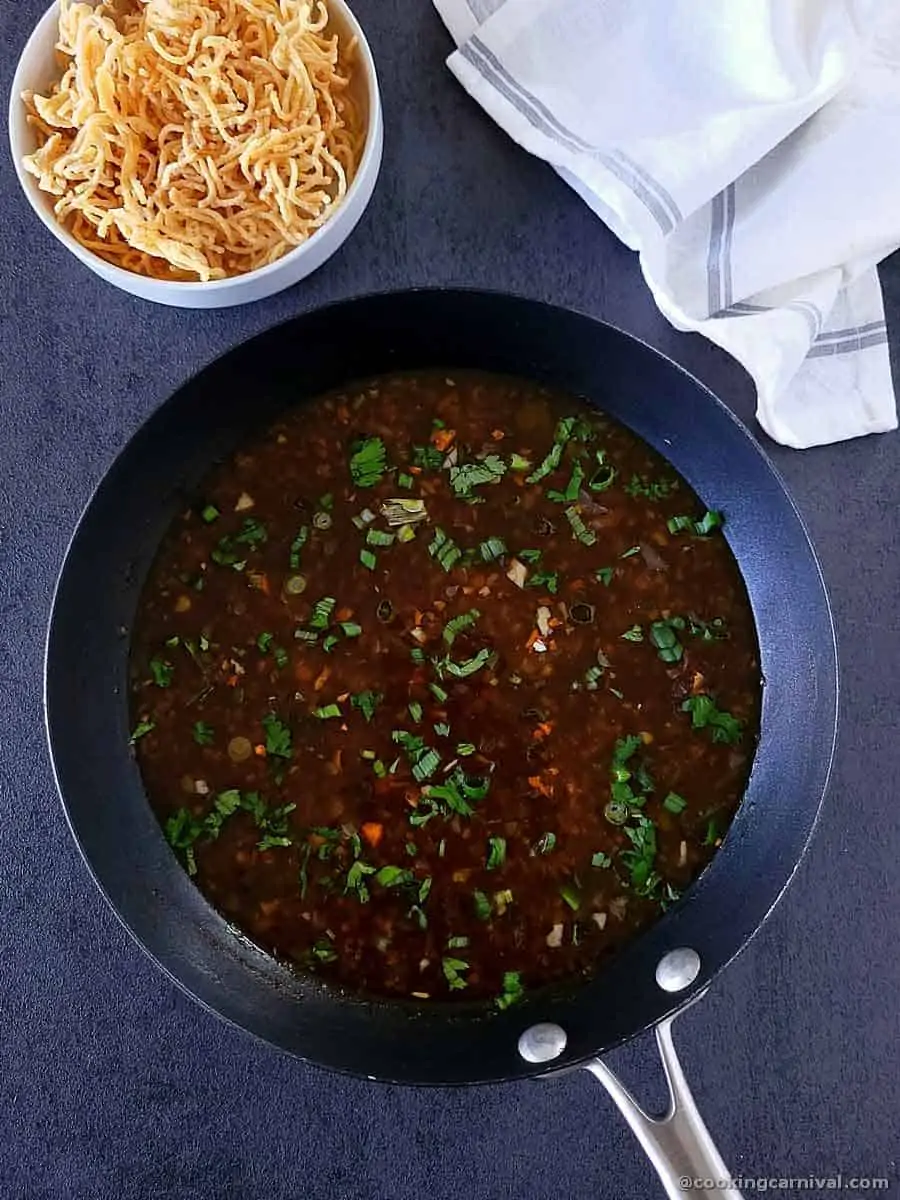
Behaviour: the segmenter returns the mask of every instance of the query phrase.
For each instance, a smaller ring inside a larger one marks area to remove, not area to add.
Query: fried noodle
[[[209,282],[261,268],[307,240],[332,214],[352,182],[365,138],[363,113],[350,88],[357,46],[328,29],[329,13],[324,0],[102,0],[97,4],[61,0],[58,49],[66,70],[47,96],[26,92],[23,97],[39,148],[23,161],[44,191],[55,197],[54,212],[82,245],[118,267],[155,278]]]

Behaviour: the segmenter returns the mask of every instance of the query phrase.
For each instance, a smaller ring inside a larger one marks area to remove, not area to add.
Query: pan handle
[[[741,1200],[740,1192],[728,1187],[727,1194],[719,1184],[725,1184],[731,1177],[702,1119],[692,1096],[674,1047],[671,1029],[674,1017],[663,1019],[655,1028],[656,1039],[669,1090],[670,1099],[667,1112],[661,1117],[650,1117],[608,1066],[599,1058],[588,1061],[583,1067],[603,1084],[638,1139],[660,1179],[670,1200],[701,1200],[721,1200],[725,1194],[732,1200]]]

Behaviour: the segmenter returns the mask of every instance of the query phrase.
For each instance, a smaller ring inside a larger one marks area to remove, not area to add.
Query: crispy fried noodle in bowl
[[[120,288],[148,300],[181,307],[212,308],[251,302],[290,287],[322,264],[348,237],[371,198],[381,162],[383,127],[378,84],[371,53],[357,20],[341,0],[57,0],[39,22],[20,59],[10,97],[10,141],[17,173],[31,205],[51,232],[95,273]]]

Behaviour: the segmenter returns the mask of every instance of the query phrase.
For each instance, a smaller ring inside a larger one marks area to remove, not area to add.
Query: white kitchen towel
[[[458,45],[448,65],[466,89],[519,145],[549,162],[624,242],[639,253],[642,272],[662,313],[679,329],[698,331],[736,357],[756,381],[759,422],[775,440],[798,449],[897,428],[897,417],[877,263],[900,245],[900,0],[433,0]]]

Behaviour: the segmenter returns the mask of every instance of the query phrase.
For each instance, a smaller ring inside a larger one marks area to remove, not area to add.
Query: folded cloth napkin
[[[776,441],[800,448],[893,429],[898,426],[877,263],[900,245],[900,0],[433,0],[458,46],[448,65],[466,89],[519,145],[549,162],[621,239],[639,253],[642,272],[662,313],[678,329],[698,331],[737,358],[756,381],[759,422]]]

